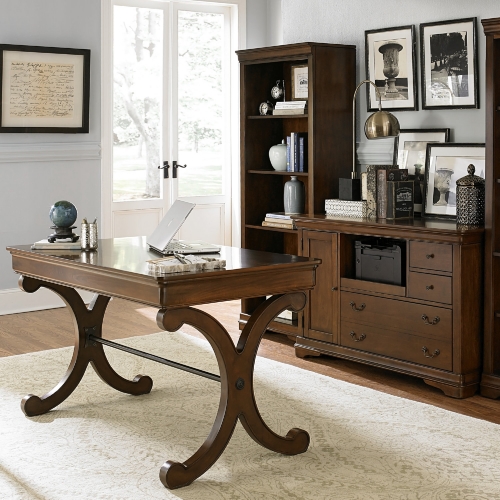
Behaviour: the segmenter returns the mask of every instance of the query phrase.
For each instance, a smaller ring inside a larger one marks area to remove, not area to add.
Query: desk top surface
[[[161,276],[155,276],[148,271],[147,260],[162,258],[159,254],[148,249],[145,237],[128,237],[99,240],[98,250],[94,252],[87,252],[76,250],[32,250],[30,245],[23,245],[6,247],[13,254],[28,256],[31,258],[43,260],[47,258],[54,261],[63,260],[65,265],[71,263],[77,267],[81,264],[95,266],[99,268],[148,276],[153,278],[166,279],[189,275],[200,274],[191,272],[173,273]],[[220,254],[206,254],[226,259],[226,268],[209,271],[201,271],[200,273],[232,271],[241,270],[253,270],[270,266],[275,266],[308,263],[317,260],[312,258],[252,250],[226,246],[222,246]]]

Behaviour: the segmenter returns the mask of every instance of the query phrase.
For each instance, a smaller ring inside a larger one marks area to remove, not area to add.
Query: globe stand
[[[77,242],[80,236],[72,232],[72,229],[76,228],[76,226],[66,227],[59,227],[54,225],[49,227],[56,231],[47,237],[48,242],[53,243],[58,239],[67,239],[71,238],[71,242]]]

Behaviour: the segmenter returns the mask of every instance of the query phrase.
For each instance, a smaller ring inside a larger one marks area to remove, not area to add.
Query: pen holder
[[[88,223],[85,217],[82,222],[81,229],[81,248],[84,250],[96,250],[98,247],[98,236],[97,223],[95,219],[93,223]]]

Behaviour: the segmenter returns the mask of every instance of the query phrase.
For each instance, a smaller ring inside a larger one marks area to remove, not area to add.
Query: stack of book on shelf
[[[265,219],[262,223],[262,226],[273,227],[284,229],[296,229],[294,220],[288,215],[283,212],[278,212],[276,213],[266,213]]]
[[[414,212],[414,181],[408,179],[408,169],[402,169],[392,168],[390,169],[383,169],[377,170],[376,183],[376,198],[377,218],[386,219],[413,218]]]
[[[307,133],[303,132],[299,133],[295,132],[291,132],[290,136],[287,136],[286,141],[287,148],[286,152],[287,164],[287,172],[307,172],[307,165],[308,151],[307,144],[308,142]]]
[[[273,110],[273,115],[299,115],[307,113],[307,101],[303,100],[304,101],[285,101],[277,102]]]

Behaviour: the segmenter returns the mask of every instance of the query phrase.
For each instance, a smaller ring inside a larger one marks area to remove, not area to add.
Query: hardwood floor
[[[458,400],[444,396],[442,392],[427,385],[420,379],[349,361],[325,356],[303,359],[295,357],[292,341],[286,337],[278,334],[267,334],[262,342],[259,351],[259,355],[331,377],[397,396],[429,404],[462,414],[500,424],[500,400],[491,400],[478,395],[462,400]],[[26,313],[0,316],[0,357],[20,354],[73,345],[73,325],[69,312],[64,308]],[[104,321],[104,337],[110,340],[154,333],[160,331],[155,321],[156,309],[120,299],[115,299],[110,302]],[[238,321],[240,309],[239,301],[199,306],[214,316],[227,328],[234,340],[239,336]],[[196,336],[203,337],[195,329],[186,326],[181,329],[185,332]]]

